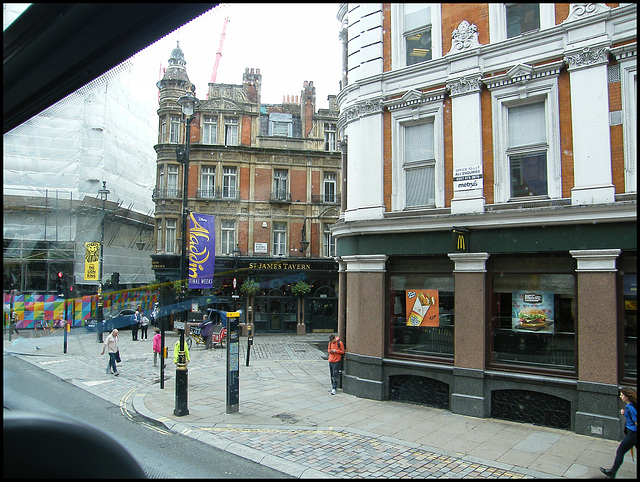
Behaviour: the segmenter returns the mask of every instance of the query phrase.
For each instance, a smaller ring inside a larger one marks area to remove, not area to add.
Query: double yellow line
[[[123,416],[129,420],[133,422],[134,421],[132,413],[127,409],[127,403],[130,398],[139,388],[133,388],[122,397],[120,401],[120,410]],[[137,422],[144,426],[161,434],[165,435],[169,435],[173,433],[164,428],[158,427],[146,421]]]

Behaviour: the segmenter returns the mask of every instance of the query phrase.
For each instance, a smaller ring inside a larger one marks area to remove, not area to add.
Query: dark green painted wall
[[[539,252],[563,252],[580,249],[612,249],[637,250],[637,222],[627,223],[601,223],[535,227],[484,229],[472,227],[469,231],[469,252],[502,253]],[[444,254],[454,252],[451,231],[439,231],[437,232],[358,235],[339,238],[337,244],[337,256],[381,254],[394,255],[423,255]]]

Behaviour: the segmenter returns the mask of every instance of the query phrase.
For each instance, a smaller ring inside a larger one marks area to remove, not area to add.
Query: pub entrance
[[[277,332],[296,332],[297,317],[296,308],[297,310],[296,298],[290,295],[286,295],[279,289],[275,288],[268,291],[266,296],[256,296],[255,303],[255,310],[254,323],[256,326],[256,331]]]

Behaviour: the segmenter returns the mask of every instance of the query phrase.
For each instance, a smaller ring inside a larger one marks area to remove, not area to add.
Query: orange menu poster
[[[407,326],[430,326],[435,327],[439,326],[439,303],[438,290],[422,289],[424,290],[406,290],[406,312]]]

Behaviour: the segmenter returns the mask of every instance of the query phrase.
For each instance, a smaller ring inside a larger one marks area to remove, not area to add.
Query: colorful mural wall
[[[13,306],[18,318],[17,329],[33,329],[35,325],[35,320],[48,319],[63,319],[65,315],[65,299],[60,298],[56,295],[17,295],[13,296]],[[120,309],[136,309],[142,306],[142,311],[148,315],[151,311],[158,298],[157,293],[147,290],[126,290],[122,291],[105,293],[103,297],[104,312],[105,318],[111,314],[115,315]],[[67,309],[67,314],[72,323],[73,327],[85,325],[85,320],[96,319],[97,295],[93,295],[69,300],[69,305]],[[3,309],[5,323],[9,318],[12,298],[11,294],[3,293]]]

